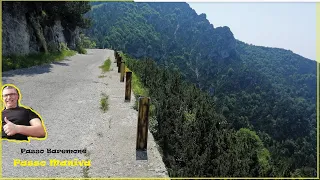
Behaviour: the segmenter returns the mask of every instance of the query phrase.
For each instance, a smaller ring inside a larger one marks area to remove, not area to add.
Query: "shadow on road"
[[[55,62],[51,63],[54,64],[64,66],[69,66],[69,64],[62,62]],[[68,61],[70,61],[69,59]]]
[[[137,150],[136,153],[136,160],[148,160],[148,156],[147,151],[141,151]]]
[[[13,77],[17,75],[27,76],[31,76],[40,74],[49,73],[53,67],[53,65],[68,66],[70,65],[64,61],[71,61],[67,59],[64,59],[63,62],[55,62],[48,64],[43,65],[35,66],[28,68],[19,69],[7,71],[6,72],[2,72],[2,81],[4,84],[8,83],[10,77]]]

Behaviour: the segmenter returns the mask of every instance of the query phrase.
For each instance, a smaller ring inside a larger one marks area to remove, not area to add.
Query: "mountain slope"
[[[136,58],[150,57],[168,69],[178,69],[184,79],[194,84],[203,91],[207,92],[212,95],[216,113],[226,119],[228,127],[237,131],[243,127],[255,131],[270,152],[273,169],[267,176],[314,176],[316,164],[316,113],[315,109],[316,63],[293,53],[282,49],[253,46],[244,43],[235,39],[229,27],[214,27],[206,18],[205,14],[199,15],[186,3],[92,3],[92,10],[86,15],[93,20],[93,26],[87,31],[87,35],[97,42],[97,46],[119,49]],[[141,74],[142,79],[147,74]],[[173,166],[171,163],[166,166]]]

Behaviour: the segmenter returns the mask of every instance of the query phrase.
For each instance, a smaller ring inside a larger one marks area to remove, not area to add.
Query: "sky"
[[[228,26],[231,30],[235,38],[246,43],[261,46],[282,48],[293,51],[295,53],[307,58],[314,60],[316,59],[316,3],[234,3],[196,3],[188,3],[198,14],[205,13],[210,23],[214,25],[214,27],[224,26]]]

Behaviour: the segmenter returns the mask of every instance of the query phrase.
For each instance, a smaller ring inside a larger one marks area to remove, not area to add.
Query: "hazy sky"
[[[316,3],[189,3],[190,7],[194,9],[198,14],[205,13],[207,18],[214,27],[224,26],[228,26],[233,33],[235,38],[239,40],[250,44],[287,49],[307,58],[315,60],[316,58]]]

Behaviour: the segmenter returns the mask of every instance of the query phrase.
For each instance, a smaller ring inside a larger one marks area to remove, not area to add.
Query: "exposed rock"
[[[217,52],[221,58],[225,59],[226,58],[230,57],[235,51],[236,44],[236,40],[234,38],[233,34],[230,30],[229,27],[223,26],[225,27],[219,27],[215,29],[215,32],[217,36],[220,36],[217,38],[218,40],[219,47],[217,47]]]
[[[3,38],[2,43],[3,55],[16,54],[27,54],[31,52],[37,51],[34,40],[36,38],[30,37],[34,33],[30,33],[30,30],[25,14],[27,12],[25,8],[19,3],[16,4],[16,6],[7,6],[6,3],[3,3],[3,22],[2,26],[3,34],[2,33]]]
[[[43,29],[40,23],[39,17],[36,16],[35,13],[29,13],[27,17],[27,22],[30,22],[31,26],[35,32],[35,35],[39,43],[38,43],[40,47],[41,50],[47,53],[48,51],[48,49],[46,39],[44,36]]]
[[[63,31],[66,38],[67,43],[68,47],[72,49],[76,49],[77,45],[80,41],[80,28],[77,27],[73,30],[71,30],[67,28]]]
[[[61,25],[61,21],[57,19],[52,22],[46,24],[41,17],[34,12],[30,12],[27,7],[27,2],[3,2],[3,10],[2,15],[3,19],[2,24],[3,32],[2,51],[4,56],[11,55],[23,55],[33,53],[52,51],[60,51],[62,47],[61,46],[62,43],[66,44],[70,49],[76,49],[76,45],[80,40],[80,31],[78,27],[73,30],[68,29],[66,34],[65,28]]]
[[[60,51],[62,47],[61,46],[62,43],[67,44],[65,38],[64,34],[63,33],[64,28],[62,27],[61,22],[60,20],[56,20],[54,23],[53,27],[48,27],[47,25],[44,31],[45,31],[45,35],[48,42],[48,46],[50,51],[58,50]]]

